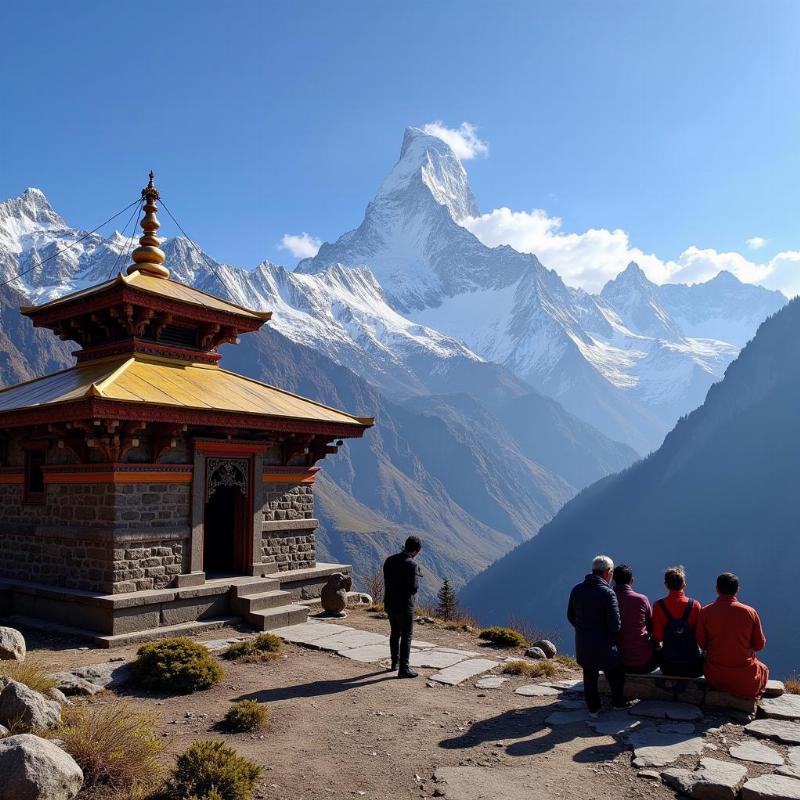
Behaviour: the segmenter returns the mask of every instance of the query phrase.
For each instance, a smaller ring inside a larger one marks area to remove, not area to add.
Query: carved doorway
[[[207,575],[224,575],[249,574],[252,561],[252,520],[250,495],[251,489],[250,470],[250,460],[246,458],[210,458],[206,459],[206,495],[204,521],[203,568]]]

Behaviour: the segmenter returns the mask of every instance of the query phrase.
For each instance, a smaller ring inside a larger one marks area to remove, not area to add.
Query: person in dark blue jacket
[[[402,551],[387,558],[383,565],[384,585],[385,589],[384,608],[390,623],[390,644],[391,664],[390,671],[398,670],[398,678],[417,678],[417,673],[409,667],[410,647],[413,631],[415,600],[419,584],[419,570],[414,560],[421,550],[421,540],[415,536],[409,536]]]
[[[621,629],[621,618],[616,596],[610,585],[614,566],[613,562],[608,556],[596,556],[592,563],[592,571],[583,581],[572,589],[569,599],[567,614],[569,622],[575,629],[576,660],[583,670],[584,693],[588,710],[593,717],[598,715],[601,709],[601,702],[598,687],[599,672],[603,671],[611,689],[613,708],[628,708],[624,698],[624,669],[617,639]]]

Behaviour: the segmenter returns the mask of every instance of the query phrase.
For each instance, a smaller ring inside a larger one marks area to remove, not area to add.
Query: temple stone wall
[[[187,531],[185,536],[156,539],[150,537],[123,542],[116,540],[113,550],[113,584],[111,590],[114,594],[128,592],[166,588],[176,576],[189,570],[189,535]]]
[[[297,525],[300,521],[313,519],[313,488],[311,484],[264,484],[263,495],[262,518],[261,563],[274,565],[275,571],[285,571],[312,567],[316,565],[315,541],[314,526],[306,528]],[[280,523],[294,523],[283,527]]]

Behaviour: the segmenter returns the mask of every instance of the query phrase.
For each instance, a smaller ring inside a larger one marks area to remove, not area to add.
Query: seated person
[[[755,609],[739,602],[736,597],[739,587],[739,578],[731,573],[722,573],[717,580],[718,600],[702,609],[697,629],[698,642],[706,651],[705,675],[712,688],[746,699],[755,699],[763,693],[769,676],[768,667],[757,659],[755,653],[763,649],[766,643],[759,616]]]
[[[669,567],[665,572],[664,583],[668,591],[668,596],[656,602],[653,608],[653,638],[661,647],[659,658],[662,672],[667,676],[686,677],[700,677],[703,673],[703,656],[696,639],[696,627],[700,614],[701,606],[699,602],[687,597],[685,593],[686,575],[683,566]]]
[[[621,619],[621,628],[618,639],[625,671],[632,673],[650,673],[655,667],[652,637],[652,612],[648,597],[633,590],[633,576],[631,566],[622,564],[615,567],[613,572],[614,590],[617,597]]]

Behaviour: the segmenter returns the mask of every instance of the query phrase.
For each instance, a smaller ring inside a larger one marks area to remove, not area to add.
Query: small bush
[[[204,800],[250,800],[255,785],[261,775],[261,768],[250,760],[240,755],[232,748],[222,741],[200,740],[194,742],[186,751],[177,757],[175,767],[166,789],[164,797],[168,800],[182,800],[193,797]]]
[[[533,662],[529,662],[521,660],[514,660],[508,662],[502,666],[501,670],[504,674],[515,675],[522,675],[532,677],[550,677],[557,673],[557,667],[550,661],[545,660]]]
[[[25,685],[33,690],[44,694],[49,689],[57,686],[57,681],[41,667],[31,660],[21,662],[13,661],[0,661],[0,677],[7,677]]]
[[[784,681],[784,685],[786,693],[793,694],[800,694],[800,676],[794,674]]]
[[[497,627],[493,627],[480,631],[479,638],[490,642],[496,646],[504,648],[521,647],[525,647],[528,643],[524,636],[518,631],[512,628]]]
[[[222,725],[227,730],[233,732],[244,732],[262,729],[266,726],[269,716],[266,707],[254,700],[250,699],[232,704],[225,715]]]
[[[262,662],[276,658],[282,650],[283,642],[279,637],[267,632],[260,634],[253,639],[237,642],[229,646],[222,654],[224,658],[244,663]]]
[[[366,611],[380,613],[384,612],[384,606],[383,602],[374,602],[370,605],[366,606]]]
[[[88,796],[107,796],[110,792],[115,797],[142,796],[158,784],[161,770],[157,757],[161,748],[154,731],[155,721],[150,714],[131,710],[126,703],[109,705],[93,703],[88,705],[70,706],[65,709],[63,723],[51,734],[63,742],[62,746],[76,761],[84,772],[84,790]]]
[[[382,568],[378,567],[375,571],[364,576],[363,581],[366,592],[372,597],[373,605],[383,604],[385,588],[384,579]]]
[[[203,645],[188,638],[178,637],[146,644],[138,650],[138,658],[132,663],[133,674],[138,686],[147,689],[184,694],[208,688],[220,681],[224,674],[222,668]]]

